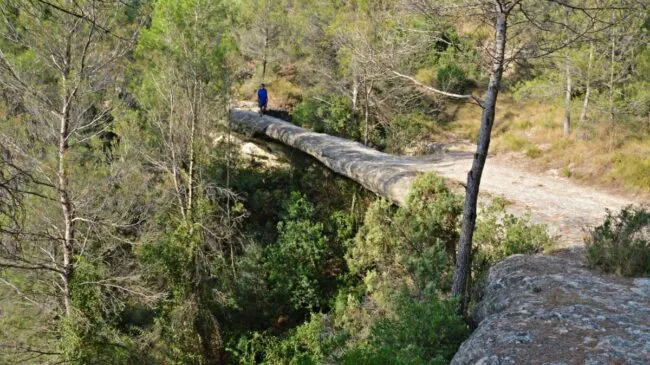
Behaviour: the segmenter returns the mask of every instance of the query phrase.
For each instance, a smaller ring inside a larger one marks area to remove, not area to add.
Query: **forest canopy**
[[[305,156],[280,150],[280,163],[252,159],[241,152],[245,137],[231,134],[227,110],[242,101],[252,101],[261,82],[268,84],[270,108],[311,129],[355,140],[380,150],[401,154],[428,154],[432,142],[459,137],[477,142],[484,163],[492,135],[493,150],[519,153],[545,167],[560,168],[565,175],[646,193],[650,186],[650,12],[643,0],[375,0],[0,0],[0,362],[100,364],[282,364],[447,364],[471,330],[463,314],[475,303],[471,293],[490,265],[510,254],[540,252],[551,240],[544,227],[510,215],[497,203],[476,220],[477,199],[458,195],[440,176],[422,175],[414,186],[405,207],[397,207],[328,171]],[[482,164],[472,183],[478,193]]]

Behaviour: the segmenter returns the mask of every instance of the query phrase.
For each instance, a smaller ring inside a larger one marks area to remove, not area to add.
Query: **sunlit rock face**
[[[482,364],[486,365],[525,364],[641,364],[650,364],[650,278],[632,279],[601,275],[587,269],[579,262],[562,258],[546,256],[513,256],[494,266],[489,272],[482,300],[473,313],[473,318],[478,324],[478,328],[461,347],[451,364]]]

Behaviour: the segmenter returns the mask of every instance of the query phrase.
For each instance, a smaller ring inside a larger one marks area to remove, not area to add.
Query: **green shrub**
[[[316,99],[307,98],[296,105],[292,111],[292,122],[297,125],[302,126],[306,128],[311,128],[317,131],[322,131],[322,125],[320,125],[320,121],[316,117],[318,108],[320,107],[320,103],[315,100]]]
[[[112,293],[99,285],[87,285],[87,283],[98,283],[103,281],[106,276],[106,266],[99,260],[93,262],[82,256],[78,256],[74,279],[72,281],[72,300],[74,307],[72,314],[59,323],[59,346],[68,358],[76,359],[80,363],[122,364],[129,361],[129,357],[137,354],[132,339],[120,332],[111,320],[124,309],[124,304],[115,299],[119,294]],[[119,346],[106,346],[107,343],[114,344],[119,344]]]
[[[535,145],[531,145],[527,147],[525,153],[527,157],[532,158],[537,158],[541,156],[542,155],[542,151]]]
[[[231,363],[244,365],[265,364],[267,358],[266,353],[277,346],[278,342],[279,342],[277,338],[272,336],[267,333],[254,332],[249,334],[241,336],[235,340],[227,347],[227,351],[232,358]]]
[[[361,136],[361,126],[359,121],[353,112],[351,102],[349,98],[336,95],[324,95],[323,101],[312,98],[307,98],[298,104],[293,111],[293,121],[298,125],[312,129],[316,132],[330,134],[358,140]]]
[[[323,278],[326,277],[327,241],[323,233],[323,224],[314,222],[315,214],[315,207],[300,193],[294,192],[287,203],[283,220],[278,223],[278,239],[275,245],[268,246],[266,250],[266,259],[264,266],[268,274],[268,281],[274,296],[278,299],[278,303],[287,298],[295,310],[320,308],[324,297]]]
[[[513,88],[513,95],[516,101],[533,100],[535,99],[540,100],[549,100],[558,96],[560,94],[555,90],[562,90],[556,86],[558,86],[557,80],[551,77],[540,75],[538,77],[517,83]]]
[[[514,254],[531,254],[538,253],[552,244],[553,238],[549,236],[545,225],[530,223],[530,216],[518,217],[505,212],[505,202],[501,199],[495,199],[489,206],[481,211],[478,217],[475,232],[473,237],[474,245],[473,269],[476,277],[481,277],[489,267],[504,258]]]
[[[436,78],[438,87],[444,90],[457,93],[462,93],[469,87],[469,82],[466,76],[464,71],[457,66],[453,64],[449,64],[442,67],[437,70]]]
[[[388,126],[386,132],[386,137],[387,151],[393,153],[402,153],[404,149],[421,135],[435,128],[435,122],[425,115],[421,113],[408,113],[410,114],[397,115]]]
[[[587,256],[588,262],[591,267],[598,267],[605,271],[627,276],[637,276],[650,274],[650,211],[644,208],[628,206],[615,216],[609,210],[603,224],[591,230],[590,235],[586,240]]]
[[[503,137],[503,142],[507,148],[511,151],[520,151],[527,147],[531,143],[527,139],[514,134],[506,133]]]
[[[435,68],[428,67],[420,69],[416,73],[415,78],[420,82],[428,85],[433,84],[436,78],[436,72]]]
[[[393,299],[396,305],[395,317],[378,319],[372,326],[369,340],[367,344],[354,347],[347,351],[343,359],[343,363],[352,365],[373,364],[411,364],[415,365],[426,364],[447,364],[452,358],[460,345],[469,333],[469,329],[461,317],[457,316],[455,311],[456,305],[455,301],[438,299],[435,295],[418,298],[411,296],[407,291],[396,294]]]
[[[351,274],[359,279],[358,287],[340,293],[335,303],[335,323],[351,336],[346,342],[348,350],[341,362],[347,364],[422,364],[449,361],[448,356],[464,338],[465,334],[454,336],[455,318],[453,304],[441,299],[450,287],[455,247],[458,240],[458,222],[462,209],[461,198],[446,187],[444,179],[434,174],[426,174],[419,177],[413,185],[405,207],[395,207],[389,202],[380,200],[371,205],[366,214],[364,223],[348,250],[347,259]],[[440,325],[450,331],[441,330]]]
[[[345,336],[334,332],[328,327],[327,316],[322,314],[312,314],[310,319],[283,337],[276,337],[269,334],[256,332],[240,337],[234,345],[228,347],[228,352],[236,359],[232,363],[247,364],[267,364],[271,365],[284,364],[299,364],[303,365],[324,363],[332,353],[344,343]]]
[[[427,173],[418,177],[413,184],[407,198],[407,206],[403,210],[407,218],[420,225],[415,231],[422,240],[430,240],[434,238],[441,240],[450,254],[455,255],[455,246],[458,240],[458,224],[462,209],[463,198],[451,191],[446,185],[445,179],[434,173]]]
[[[348,264],[352,273],[362,275],[371,269],[379,272],[385,277],[393,277],[393,282],[398,283],[408,278],[416,291],[430,291],[445,285],[451,268],[448,264],[453,260],[458,235],[457,224],[462,211],[461,198],[446,187],[444,179],[434,174],[425,174],[418,178],[411,188],[406,207],[395,209],[389,202],[379,201],[370,206],[366,214],[364,226],[360,228],[353,245],[348,252]]]
[[[299,86],[293,83],[285,78],[277,78],[271,82],[268,86],[272,91],[274,100],[275,103],[279,103],[281,105],[291,105],[296,103],[301,97],[302,91]]]

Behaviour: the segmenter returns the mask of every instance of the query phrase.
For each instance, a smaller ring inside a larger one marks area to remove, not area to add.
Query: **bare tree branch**
[[[416,85],[428,91],[445,96],[457,99],[463,99],[472,101],[482,108],[483,108],[482,101],[478,98],[472,95],[465,95],[446,92],[421,83],[411,76],[405,75],[394,70],[391,70],[392,73],[402,78],[406,79],[410,81]]]

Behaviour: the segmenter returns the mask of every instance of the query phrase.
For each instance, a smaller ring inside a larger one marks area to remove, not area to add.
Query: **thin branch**
[[[469,95],[465,95],[446,92],[432,87],[424,84],[418,81],[414,78],[410,76],[400,73],[394,70],[391,70],[392,73],[402,78],[409,80],[413,83],[422,88],[428,91],[443,95],[452,98],[470,100],[474,102],[483,109],[484,107],[482,101],[478,98],[470,94]]]
[[[99,24],[93,19],[89,18],[89,17],[82,13],[77,13],[45,0],[33,0],[35,1],[52,8],[58,11],[85,21],[91,24],[95,27],[103,31],[103,32],[123,41],[130,43],[134,41],[133,40],[122,37],[116,34],[109,29]]]
[[[0,281],[14,290],[18,296],[39,307],[42,307],[39,303],[34,300],[30,298],[25,294],[18,288],[13,284],[5,279],[0,277]]]
[[[42,264],[27,265],[23,265],[7,263],[0,262],[0,267],[15,268],[15,269],[28,270],[46,270],[54,272],[61,274],[65,274],[66,273],[62,270],[49,266]]]

